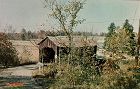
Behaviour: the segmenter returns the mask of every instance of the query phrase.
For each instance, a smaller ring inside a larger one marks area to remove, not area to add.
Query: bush
[[[138,84],[136,79],[134,78],[128,74],[120,70],[116,70],[118,71],[111,72],[108,74],[104,74],[100,79],[101,83],[97,86],[100,87],[102,89],[139,89],[137,84]]]
[[[2,34],[0,36],[0,66],[3,67],[1,66],[6,67],[18,65],[19,61],[16,50],[15,49],[12,44],[8,39],[6,35]]]

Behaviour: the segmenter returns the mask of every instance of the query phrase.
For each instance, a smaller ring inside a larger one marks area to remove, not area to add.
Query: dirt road
[[[6,69],[0,73],[0,77],[6,77],[9,76],[7,77],[12,76],[22,76],[31,77],[32,75],[33,70],[37,69],[37,65],[33,64],[35,65],[26,65],[17,67],[11,68]]]

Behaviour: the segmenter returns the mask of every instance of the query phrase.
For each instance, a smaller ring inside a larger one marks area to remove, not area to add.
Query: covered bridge
[[[61,36],[51,37],[48,36],[44,39],[39,43],[38,42],[39,48],[39,50],[40,62],[44,62],[48,63],[53,62],[58,60],[54,60],[56,59],[59,59],[61,55],[60,52],[60,50],[65,49],[67,49],[69,44],[69,42],[68,37],[64,36]],[[96,54],[97,48],[97,44],[95,40],[91,37],[90,37],[74,36],[73,39],[73,43],[74,47],[79,48],[81,48],[86,46],[90,47],[89,46],[93,48],[93,53]]]

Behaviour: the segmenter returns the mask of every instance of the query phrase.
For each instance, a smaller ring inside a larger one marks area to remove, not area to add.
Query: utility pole
[[[139,62],[139,56],[140,44],[140,18],[139,20],[139,29],[138,33],[137,46],[136,54],[135,58],[136,66],[138,66]]]

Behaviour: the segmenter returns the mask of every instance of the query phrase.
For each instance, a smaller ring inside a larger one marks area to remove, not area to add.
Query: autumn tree
[[[106,45],[108,45],[110,50],[114,53],[117,53],[115,54],[119,53],[123,53],[126,51],[123,49],[129,49],[128,44],[129,46],[129,38],[128,31],[127,31],[124,29],[120,29],[116,30],[116,32],[114,34],[113,33],[109,39],[107,39],[107,41]]]

